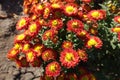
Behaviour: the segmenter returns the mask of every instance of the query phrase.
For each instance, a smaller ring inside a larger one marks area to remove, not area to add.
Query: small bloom
[[[76,66],[78,64],[79,60],[79,56],[75,50],[71,49],[64,49],[60,54],[60,60],[61,64],[67,68],[72,68]]]
[[[51,49],[46,49],[42,54],[42,58],[44,61],[55,60],[56,58],[56,52]]]
[[[44,10],[43,14],[43,18],[46,19],[49,17],[51,10],[50,11],[51,8],[50,7],[46,7]]]
[[[116,16],[115,18],[114,16],[114,21],[118,23],[120,23],[120,16]]]
[[[92,48],[93,47],[97,48],[101,48],[103,43],[102,42],[100,38],[99,37],[91,36],[89,40],[87,41],[86,46],[88,48]]]
[[[28,35],[33,36],[34,36],[39,33],[37,32],[42,28],[36,23],[31,23],[28,28]]]
[[[57,33],[57,31],[55,30],[49,29],[51,30],[48,30],[43,33],[42,38],[43,40],[47,40],[48,39],[53,40],[54,36],[55,37]]]
[[[76,4],[72,3],[69,3],[65,5],[64,10],[65,15],[70,16],[72,16],[77,15],[78,9]]]
[[[119,26],[111,29],[114,33],[115,32],[119,33],[120,31],[120,27]]]
[[[54,10],[62,9],[63,7],[63,3],[61,2],[57,3],[55,3],[51,4],[51,8]]]
[[[31,63],[35,61],[37,57],[36,54],[36,52],[31,49],[29,51],[25,53],[26,55],[27,62],[30,62]]]
[[[50,20],[48,24],[51,29],[59,30],[60,29],[63,27],[63,23],[61,19],[53,19],[55,20]]]
[[[22,56],[20,56],[18,60],[15,61],[18,68],[25,67],[29,67],[29,63],[27,62],[26,57]]]
[[[33,50],[37,53],[37,57],[40,57],[42,53],[45,49],[45,46],[41,44],[37,43],[39,44],[35,44],[33,47]]]
[[[78,53],[80,60],[84,61],[85,63],[88,59],[88,57],[87,53],[83,50],[78,49],[77,53]]]
[[[22,43],[15,43],[13,48],[16,50],[21,50],[22,48]]]
[[[83,0],[81,1],[85,3],[89,3],[93,0]]]
[[[41,14],[40,15],[43,13],[44,7],[42,4],[37,4],[35,7],[35,11],[37,15]]]
[[[28,19],[30,18],[25,17],[23,18],[22,18],[17,22],[16,29],[19,30],[26,29],[28,26],[30,20]]]
[[[19,52],[19,51],[13,48],[8,52],[7,57],[8,59],[13,60],[17,59]]]
[[[88,18],[91,20],[101,20],[105,18],[106,14],[104,10],[93,10],[88,13]]]
[[[26,52],[31,48],[32,44],[31,44],[27,42],[28,43],[24,43],[22,46],[22,52],[26,53],[24,52]]]
[[[36,58],[35,61],[30,63],[33,67],[40,67],[42,62],[41,63],[40,59]]]
[[[73,48],[73,43],[69,41],[64,41],[62,44],[62,48],[65,49]]]
[[[82,22],[80,20],[76,19],[71,19],[73,20],[69,20],[67,23],[67,29],[68,31],[77,32],[82,30],[84,26]]]
[[[46,75],[52,77],[59,76],[61,71],[61,67],[59,63],[55,61],[50,63],[46,66],[45,71]]]
[[[26,40],[26,36],[23,32],[22,34],[17,35],[14,40],[15,43],[19,42],[18,43],[23,41]]]

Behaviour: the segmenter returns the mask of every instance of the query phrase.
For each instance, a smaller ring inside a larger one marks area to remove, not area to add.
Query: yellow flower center
[[[47,32],[45,35],[48,37],[50,37],[51,33],[52,32]]]
[[[65,56],[65,60],[68,62],[72,61],[74,57],[74,55],[70,53],[67,53]]]
[[[21,34],[17,36],[17,40],[23,40],[25,37],[25,35],[23,34]]]
[[[25,44],[23,50],[29,50],[30,46],[29,44]]]
[[[68,48],[72,45],[69,43],[65,43],[64,47],[67,48]]]
[[[17,43],[14,45],[14,49],[18,49],[22,46],[21,45]]]
[[[54,72],[56,69],[56,68],[55,64],[54,64],[50,66],[50,70]]]
[[[25,19],[21,19],[19,23],[19,26],[24,26],[26,24],[26,20]]]
[[[16,50],[12,50],[11,53],[12,55],[16,55]]]
[[[47,58],[49,57],[49,53],[47,52],[43,55]]]
[[[33,52],[29,52],[28,54],[28,58],[29,60],[33,59],[34,55],[33,56]]]
[[[98,43],[93,39],[90,39],[88,42],[88,46],[94,46]]]
[[[79,35],[81,36],[85,36],[86,32],[82,31]]]
[[[49,13],[50,12],[49,8],[46,8],[44,13],[45,15]]]
[[[78,23],[77,22],[73,22],[72,25],[73,28],[78,28]]]
[[[70,6],[66,7],[66,12],[68,12],[69,13],[74,11],[74,7],[73,6]]]
[[[57,20],[53,20],[52,23],[53,26],[57,26],[58,22]]]
[[[118,22],[120,22],[120,18],[118,18]]]
[[[37,25],[35,24],[31,24],[29,28],[30,32],[35,32],[37,29]]]
[[[120,32],[120,28],[114,28],[114,32]]]
[[[100,14],[98,11],[94,11],[94,13],[93,11],[91,15],[93,16],[91,17],[97,18],[101,15]]]
[[[38,5],[37,9],[38,8],[40,10],[44,9],[43,8],[43,6],[42,5]]]
[[[52,4],[52,7],[55,8],[59,8],[61,6],[58,4],[54,4],[56,3]]]

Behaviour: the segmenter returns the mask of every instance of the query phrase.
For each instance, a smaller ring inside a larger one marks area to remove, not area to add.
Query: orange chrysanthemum
[[[26,55],[26,57],[27,61],[31,63],[35,61],[37,57],[36,54],[36,52],[31,49],[29,51],[25,53]]]
[[[33,36],[37,35],[39,30],[42,28],[36,23],[31,23],[28,28],[28,35]]]
[[[77,53],[78,53],[80,60],[84,61],[85,63],[88,59],[88,57],[87,53],[83,50],[78,49]]]
[[[27,29],[29,22],[30,21],[29,18],[25,17],[23,18],[22,18],[17,22],[16,27],[17,30]]]
[[[42,4],[37,4],[35,7],[35,11],[37,15],[41,15],[43,13],[44,7]]]
[[[25,67],[29,67],[29,63],[27,62],[26,57],[22,56],[20,56],[18,60],[15,61],[18,68]]]
[[[51,4],[51,8],[54,10],[62,9],[63,7],[63,3],[61,2],[57,3],[55,3]]]
[[[103,43],[102,42],[100,38],[99,37],[91,36],[89,40],[87,41],[86,46],[88,48],[92,48],[93,47],[97,48],[101,48]]]
[[[51,49],[50,50],[49,48],[45,50],[42,54],[42,58],[44,61],[55,60],[56,58],[56,52]]]
[[[33,48],[34,51],[36,52],[38,57],[40,57],[42,53],[45,49],[45,46],[41,44],[37,43],[39,44],[35,44]]]
[[[69,3],[74,3],[76,1],[74,0],[64,0]]]
[[[51,29],[59,30],[60,29],[63,27],[63,23],[61,19],[53,19],[55,20],[50,20],[48,24]]]
[[[72,50],[73,46],[73,43],[69,41],[65,41],[62,43],[62,47],[63,49],[67,49],[71,48]]]
[[[46,39],[54,40],[52,39],[56,36],[57,32],[57,31],[51,29],[46,31],[45,31],[42,36],[43,41],[44,40],[48,40]]]
[[[112,28],[112,31],[115,32],[119,33],[120,31],[120,26],[116,26],[118,27]]]
[[[76,19],[71,19],[73,20],[69,20],[67,23],[67,29],[68,31],[77,32],[82,30],[84,26],[82,22],[80,20]]]
[[[66,4],[63,10],[64,10],[64,14],[68,16],[72,16],[77,15],[78,9],[76,4],[72,3],[67,3],[69,4]]]
[[[61,0],[48,0],[52,3],[56,3],[61,2]]]
[[[114,21],[118,23],[120,23],[120,16],[116,16],[115,18],[114,16]]]
[[[43,14],[43,18],[46,19],[49,17],[51,10],[51,8],[50,7],[46,7],[44,10]]]
[[[59,76],[61,71],[61,67],[59,63],[55,61],[50,63],[46,66],[45,71],[46,75],[52,77]]]
[[[33,67],[40,67],[42,62],[41,63],[40,59],[36,58],[35,61],[30,63]]]
[[[19,53],[19,51],[13,48],[8,52],[7,57],[8,59],[13,60],[17,59],[17,57]]]
[[[22,48],[22,43],[15,43],[13,48],[16,50],[21,50]]]
[[[72,68],[76,66],[78,64],[79,60],[79,56],[77,52],[75,50],[71,49],[64,49],[60,54],[60,60],[61,64],[67,68]]]
[[[22,52],[26,53],[31,47],[33,45],[31,44],[27,42],[28,43],[24,43],[22,46]]]
[[[22,34],[17,35],[14,40],[15,43],[19,43],[20,41],[20,43],[25,40],[26,40],[26,36],[23,32]]]
[[[106,14],[104,10],[93,10],[88,13],[88,18],[91,20],[101,20],[105,18],[106,16]]]

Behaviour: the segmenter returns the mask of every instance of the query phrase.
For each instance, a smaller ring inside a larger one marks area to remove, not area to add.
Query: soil
[[[7,53],[13,45],[13,41],[16,34],[18,34],[18,30],[17,32],[15,28],[16,23],[23,14],[22,11],[22,2],[24,1],[20,0],[19,1],[17,0],[0,0],[0,80],[40,80],[40,78],[39,78],[43,70],[42,67],[38,68],[31,68],[33,67],[28,68],[24,68],[20,69],[16,67],[15,63],[7,59],[6,55]]]

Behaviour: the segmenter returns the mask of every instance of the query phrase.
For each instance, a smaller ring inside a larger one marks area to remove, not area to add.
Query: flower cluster
[[[17,65],[19,68],[23,67],[27,67],[31,66],[35,67],[39,67],[42,65],[44,68],[44,76],[40,78],[42,79],[40,80],[53,80],[55,76],[56,78],[57,76],[57,80],[96,80],[95,76],[91,73],[86,71],[85,69],[80,67],[84,64],[86,64],[89,58],[89,52],[94,49],[95,50],[101,50],[104,44],[104,40],[101,35],[100,31],[105,27],[101,26],[101,22],[103,22],[107,20],[107,11],[104,9],[95,9],[89,4],[94,2],[91,0],[81,0],[81,2],[78,2],[78,0],[50,0],[46,1],[34,0],[24,0],[23,6],[24,8],[24,14],[28,16],[23,17],[18,21],[16,25],[16,29],[21,31],[23,33],[16,35],[16,36],[14,40],[14,45],[12,49],[8,52],[7,57],[11,60],[15,61]],[[109,27],[112,34],[114,32],[118,33],[118,39],[120,42],[120,26],[115,26],[117,27]],[[120,16],[116,16],[113,18],[113,22],[117,24],[120,24]],[[74,70],[75,70],[78,69],[78,74],[76,74]],[[70,73],[73,71],[75,73]]]

